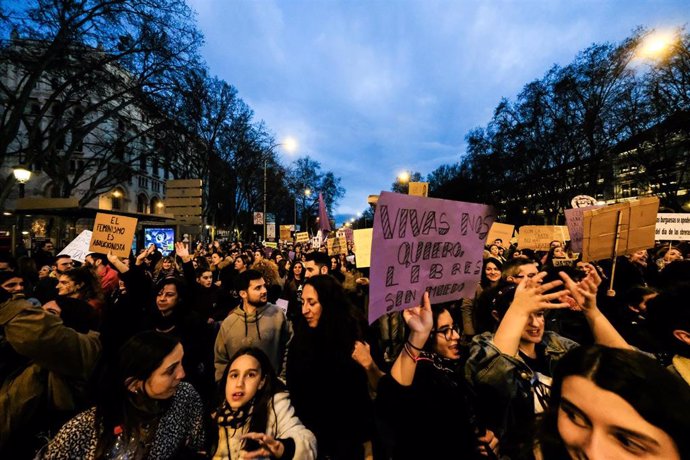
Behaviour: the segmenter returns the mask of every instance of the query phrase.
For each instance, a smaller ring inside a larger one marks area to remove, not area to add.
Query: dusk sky
[[[264,120],[279,143],[289,136],[297,140],[298,148],[293,155],[281,150],[281,161],[286,164],[299,157],[308,155],[341,177],[346,193],[334,214],[354,214],[367,208],[367,196],[389,189],[399,171],[421,171],[423,177],[442,164],[457,163],[465,151],[465,135],[474,127],[486,125],[502,96],[512,100],[527,82],[542,77],[553,64],[567,65],[579,51],[594,43],[621,41],[639,25],[649,29],[673,29],[690,23],[690,3],[686,0],[588,0],[458,1],[412,0],[389,1],[283,0],[187,0],[198,13],[197,21],[206,41],[202,51],[212,73],[238,88],[239,96],[253,108],[257,120]]]

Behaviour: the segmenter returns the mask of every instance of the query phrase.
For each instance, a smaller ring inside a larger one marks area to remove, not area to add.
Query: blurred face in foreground
[[[564,379],[562,387],[562,396],[557,418],[558,430],[571,459],[654,459],[679,460],[680,456],[673,439],[664,431],[648,422],[626,401],[616,393],[602,389],[590,380],[580,376],[569,376]]]

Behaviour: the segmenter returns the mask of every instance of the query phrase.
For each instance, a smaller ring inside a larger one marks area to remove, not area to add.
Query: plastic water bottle
[[[114,433],[117,437],[108,455],[108,459],[113,460],[132,460],[132,456],[129,449],[133,439],[126,440],[123,434],[122,426],[118,426],[114,428]]]

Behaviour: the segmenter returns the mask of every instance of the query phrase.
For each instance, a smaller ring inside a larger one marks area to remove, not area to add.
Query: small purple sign
[[[585,211],[599,208],[600,206],[589,206],[587,207],[573,208],[565,210],[566,225],[567,225],[570,237],[570,247],[572,251],[578,253],[582,252],[583,236],[583,215]]]
[[[440,303],[473,296],[480,278],[485,240],[495,217],[493,209],[486,205],[405,195],[381,191],[374,220],[370,278],[369,323],[373,322],[384,314],[419,305],[424,291],[429,291],[431,303]]]

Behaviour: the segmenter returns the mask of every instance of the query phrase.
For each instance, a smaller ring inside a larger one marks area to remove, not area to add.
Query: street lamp
[[[294,231],[297,232],[297,225],[296,227],[297,221],[297,195],[295,195],[294,198],[294,214],[293,219],[294,227]],[[303,191],[305,197],[306,197],[310,196],[311,192],[308,188]],[[306,228],[306,223],[305,226]]]
[[[24,198],[25,194],[24,184],[30,180],[32,172],[29,169],[22,165],[18,165],[13,168],[13,172],[15,179],[19,185],[19,198]]]
[[[307,224],[308,226],[308,216],[306,210],[306,201],[310,196],[312,191],[308,188],[304,190],[304,197],[305,195],[304,202],[303,210],[304,218],[304,222],[305,222],[303,231],[308,231]]]

